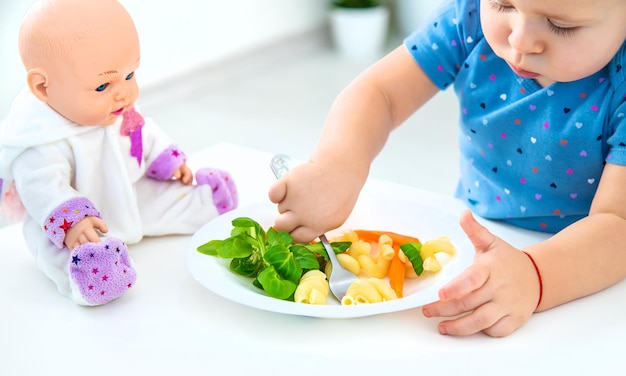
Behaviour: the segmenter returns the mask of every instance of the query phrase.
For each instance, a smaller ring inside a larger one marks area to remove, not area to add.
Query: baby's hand
[[[193,180],[193,173],[190,168],[185,164],[187,163],[183,163],[174,173],[172,177],[182,182],[183,184],[188,185],[192,184]]]
[[[296,242],[308,242],[325,232],[340,226],[346,219],[351,212],[358,197],[361,186],[357,184],[353,184],[351,176],[345,171],[334,171],[333,165],[324,167],[316,163],[308,162],[294,168],[271,186],[268,194],[271,201],[278,204],[278,210],[280,214],[275,220],[274,227],[278,230],[290,232]]]
[[[452,317],[462,315],[456,319],[442,321],[439,325],[439,333],[453,335],[469,335],[482,331],[491,336],[499,337],[508,335],[525,323],[535,310],[539,296],[539,282],[533,264],[525,254],[494,235],[476,221],[468,210],[461,217],[461,226],[475,248],[476,254],[473,264],[439,291],[439,301],[426,305],[421,309],[426,317]]]
[[[71,252],[77,246],[90,242],[99,242],[100,238],[96,230],[97,230],[101,233],[109,232],[105,222],[101,218],[90,216],[84,218],[67,230],[65,237],[65,244]]]

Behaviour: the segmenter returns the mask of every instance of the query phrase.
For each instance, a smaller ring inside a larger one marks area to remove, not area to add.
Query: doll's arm
[[[43,228],[49,239],[59,248],[63,248],[65,244],[71,249],[88,241],[92,241],[96,242],[100,239],[95,230],[102,232],[107,232],[106,224],[100,219],[100,214],[93,204],[88,199],[81,197],[77,197],[69,200],[56,207],[50,214],[44,224]]]
[[[192,184],[194,175],[193,174],[192,170],[188,167],[186,163],[184,163],[173,173],[173,178],[178,180],[182,182],[183,184],[188,185]]]
[[[109,231],[105,223],[100,217],[85,217],[66,231],[65,238],[65,244],[71,252],[77,246],[90,242],[96,243],[100,241],[100,237],[99,233],[103,234]]]
[[[149,165],[147,169],[146,175],[151,178],[158,180],[168,180],[172,178],[188,178],[188,176],[191,172],[186,164],[186,157],[184,153],[178,149],[177,145],[170,145],[157,156]]]
[[[186,164],[187,159],[185,153],[160,129],[156,123],[147,117],[143,128],[144,156],[147,166],[146,176],[158,180],[168,180],[173,178],[181,180],[185,184],[191,184],[193,178],[193,174]]]
[[[72,185],[74,178],[74,164],[72,147],[68,143],[60,142],[31,148],[24,151],[14,162],[12,166],[12,172],[17,190],[29,216],[39,223],[50,240],[59,248],[64,248],[66,241],[66,233],[80,222],[89,217],[100,218],[100,213],[89,199],[80,195]],[[106,226],[99,224],[94,227],[106,231]],[[71,231],[75,233],[82,233],[82,231]],[[85,227],[87,222],[79,227]],[[92,235],[87,238],[94,239]]]

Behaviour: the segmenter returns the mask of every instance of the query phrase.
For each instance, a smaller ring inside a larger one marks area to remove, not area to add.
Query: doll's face
[[[92,4],[109,4],[94,11],[81,11],[79,19],[87,25],[79,38],[59,38],[53,48],[59,50],[49,53],[50,57],[42,58],[37,55],[31,71],[38,72],[45,77],[45,83],[34,89],[42,94],[37,96],[57,112],[66,118],[80,125],[112,125],[123,112],[133,106],[138,96],[138,87],[135,74],[140,62],[140,52],[138,36],[133,21],[125,10],[117,1],[97,0]],[[72,15],[66,14],[76,7],[61,7],[61,12],[71,23]],[[74,1],[59,0],[61,4]]]

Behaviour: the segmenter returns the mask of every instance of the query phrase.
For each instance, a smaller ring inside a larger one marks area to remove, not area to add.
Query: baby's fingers
[[[478,307],[469,314],[453,320],[446,320],[439,323],[438,329],[441,334],[461,336],[471,335],[483,331],[490,335],[489,329],[498,325],[498,323],[506,317],[505,313],[501,311],[501,309],[499,305],[492,303],[487,303]],[[499,336],[494,331],[494,336]]]
[[[487,251],[493,247],[497,239],[488,229],[483,226],[475,219],[470,211],[466,210],[461,214],[460,223],[461,227],[464,232],[473,245],[477,254]]]
[[[426,305],[422,309],[423,314],[427,317],[451,317],[470,312],[489,301],[490,299],[489,291],[483,288],[481,288],[486,280],[485,274],[479,271],[473,272],[471,267],[439,291],[440,300],[436,302]]]
[[[268,196],[271,202],[276,203],[281,203],[285,199],[287,191],[287,187],[284,180],[282,179],[276,182],[271,186],[269,191]]]
[[[439,298],[443,301],[455,299],[460,299],[481,288],[487,281],[489,277],[489,269],[475,265],[472,265],[439,290]]]

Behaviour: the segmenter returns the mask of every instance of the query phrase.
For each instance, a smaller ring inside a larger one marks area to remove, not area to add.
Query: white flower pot
[[[361,9],[347,8],[333,8],[330,12],[330,22],[332,39],[337,50],[343,55],[350,58],[371,58],[380,56],[387,39],[389,24],[389,9],[383,5],[378,7]]]
[[[400,33],[404,36],[407,36],[423,24],[438,7],[440,7],[444,0],[395,0],[395,19],[398,25]]]

